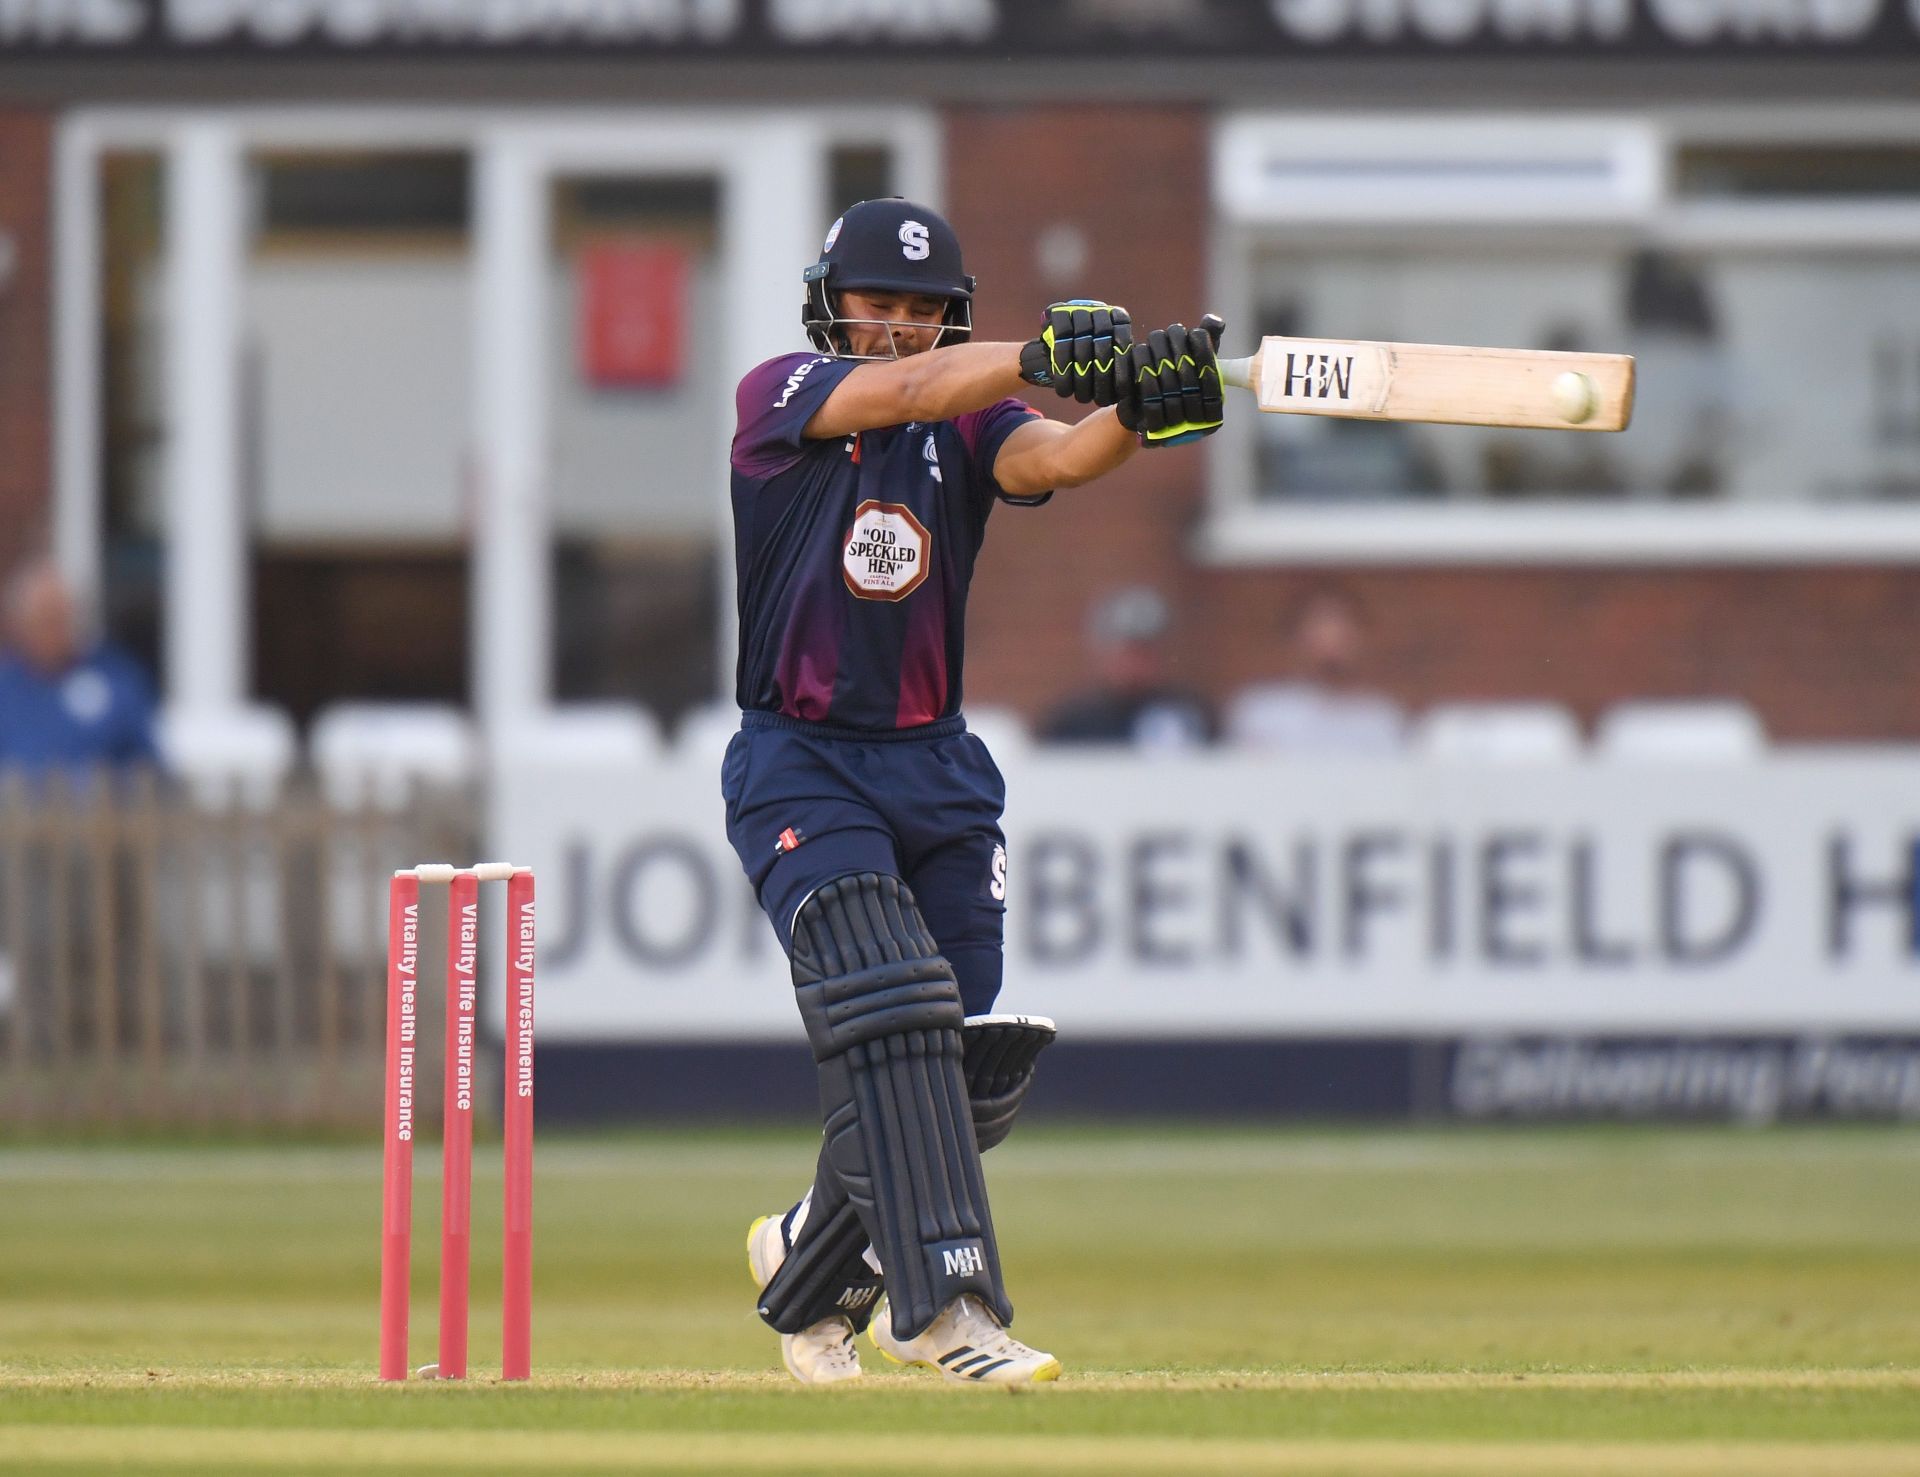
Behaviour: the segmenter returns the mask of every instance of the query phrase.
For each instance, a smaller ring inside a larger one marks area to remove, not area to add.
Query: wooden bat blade
[[[1634,362],[1631,356],[1462,346],[1268,337],[1251,358],[1220,361],[1223,381],[1254,390],[1262,411],[1381,420],[1588,431],[1619,431],[1629,425],[1634,397]]]

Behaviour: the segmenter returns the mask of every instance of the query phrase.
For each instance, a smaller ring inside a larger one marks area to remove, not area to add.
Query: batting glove
[[[1122,424],[1138,433],[1144,447],[1164,447],[1188,443],[1217,431],[1224,420],[1224,397],[1216,350],[1225,323],[1218,315],[1207,314],[1195,329],[1176,323],[1132,345],[1123,378],[1131,379],[1130,393],[1116,407]]]
[[[1023,347],[1020,359],[1021,379],[1038,386],[1052,386],[1061,397],[1103,407],[1117,404],[1127,398],[1130,386],[1124,379],[1124,357],[1132,344],[1130,316],[1124,308],[1092,300],[1071,300],[1049,306],[1042,333]]]

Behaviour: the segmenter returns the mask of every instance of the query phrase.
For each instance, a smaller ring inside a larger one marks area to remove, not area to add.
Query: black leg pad
[[[780,1333],[795,1334],[832,1315],[847,1317],[856,1332],[863,1332],[870,1322],[885,1282],[865,1260],[869,1237],[823,1149],[806,1218],[779,1270],[760,1294],[758,1314]]]
[[[816,1060],[825,1132],[823,1167],[835,1177],[884,1267],[895,1333],[904,1339],[919,1335],[954,1298],[973,1293],[1005,1323],[1013,1317],[1003,1284],[962,1066],[963,1010],[953,973],[924,926],[910,891],[895,877],[858,873],[816,890],[795,918],[792,964],[798,1002]]]
[[[759,1312],[777,1331],[794,1334],[831,1315],[847,1316],[856,1332],[865,1330],[877,1300],[881,1280],[864,1258],[870,1239],[823,1151],[806,1219],[784,1264],[762,1293]],[[967,1017],[962,1028],[962,1064],[977,1141],[982,1153],[1004,1141],[1032,1083],[1037,1056],[1055,1037],[1054,1023],[1042,1017],[990,1016]]]
[[[1055,1023],[1045,1018],[1010,1015],[969,1016],[963,1027],[963,1073],[966,1079],[977,1142],[982,1153],[1005,1140],[1032,1085],[1037,1057],[1056,1037]]]

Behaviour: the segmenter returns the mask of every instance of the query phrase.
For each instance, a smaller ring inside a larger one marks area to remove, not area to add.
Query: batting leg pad
[[[824,1153],[807,1211],[785,1262],[762,1292],[758,1312],[777,1331],[794,1334],[831,1315],[847,1317],[857,1333],[867,1328],[883,1282],[866,1260],[868,1235]],[[1004,1141],[1032,1084],[1037,1055],[1056,1038],[1054,1023],[1043,1017],[984,1015],[965,1018],[962,1031],[962,1066],[977,1143],[982,1153]]]
[[[955,1297],[973,1293],[1005,1323],[1011,1322],[962,1068],[963,1009],[953,972],[928,932],[909,889],[896,878],[870,873],[844,877],[817,890],[798,911],[793,930],[792,970],[800,1010],[816,1060],[825,1130],[824,1156],[883,1263],[896,1336],[916,1338]]]
[[[1038,1055],[1056,1038],[1056,1026],[1049,1018],[1015,1015],[983,1015],[967,1017],[963,1027],[963,1066],[977,1142],[982,1153],[1004,1142],[1031,1087]]]
[[[761,1293],[757,1311],[766,1322],[781,1333],[796,1334],[829,1316],[847,1317],[856,1333],[866,1330],[885,1283],[865,1259],[870,1238],[823,1149],[805,1220],[800,1224],[785,1260]]]

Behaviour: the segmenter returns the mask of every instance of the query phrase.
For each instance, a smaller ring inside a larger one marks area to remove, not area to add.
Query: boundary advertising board
[[[1919,754],[1878,752],[1789,755],[1737,766],[1300,764],[1224,755],[1167,760],[1031,750],[1007,756],[1009,860],[980,886],[1004,890],[1008,911],[1006,1008],[1053,1014],[1074,1039],[1730,1035],[1920,1032]],[[495,778],[495,850],[538,868],[542,892],[542,1042],[790,1041],[796,1032],[785,963],[724,839],[714,754],[625,770],[515,768]]]

